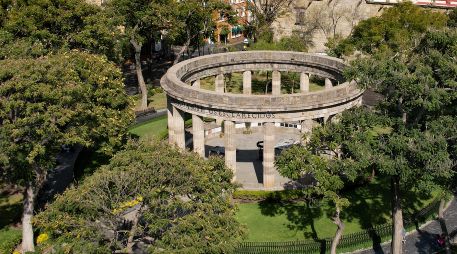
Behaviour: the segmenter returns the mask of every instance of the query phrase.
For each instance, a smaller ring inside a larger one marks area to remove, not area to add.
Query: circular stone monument
[[[291,125],[297,127],[304,133],[311,131],[314,121],[324,123],[348,108],[361,105],[363,91],[359,89],[355,83],[344,80],[342,69],[346,66],[340,59],[319,55],[295,52],[271,51],[243,51],[198,57],[181,62],[171,67],[161,79],[161,85],[167,94],[169,142],[185,150],[185,139],[184,112],[192,115],[193,150],[202,156],[205,156],[205,131],[203,117],[214,118],[218,124],[224,122],[224,153],[226,165],[233,170],[236,176],[236,163],[237,151],[234,140],[235,132],[235,125],[250,123],[263,128],[263,189],[278,189],[275,185],[275,175],[277,176],[274,166],[275,146],[275,134],[282,129],[278,126]],[[252,71],[267,71],[272,71],[271,94],[253,95],[251,81]],[[292,94],[281,94],[281,75],[283,71],[300,73],[300,92]],[[237,94],[225,92],[224,75],[232,72],[243,72],[242,94]],[[314,92],[309,91],[310,84],[309,79],[310,75],[315,75],[325,79],[324,89]],[[215,76],[215,91],[200,89],[200,79],[211,76]]]

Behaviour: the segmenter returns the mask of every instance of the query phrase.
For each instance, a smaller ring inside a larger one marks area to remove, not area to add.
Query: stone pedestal
[[[174,131],[175,137],[174,137],[176,145],[181,149],[185,149],[185,135],[184,116],[184,112],[183,112],[175,107],[173,107],[173,113]]]
[[[274,158],[275,160],[275,128],[274,123],[265,123],[264,128],[264,136],[263,159],[263,184],[265,189],[269,189],[274,187],[275,178]]]
[[[171,103],[169,98],[167,98],[167,118],[168,136],[168,143],[170,144],[174,144],[175,142],[174,124],[173,111],[173,107]]]
[[[192,115],[192,120],[193,140],[193,150],[202,157],[206,156],[205,155],[205,151],[204,128],[204,123],[201,117],[197,115]]]
[[[309,78],[308,74],[302,72],[300,76],[300,92],[303,93],[309,92]]]
[[[224,75],[222,74],[220,74],[216,76],[215,81],[215,91],[219,93],[224,93]]]
[[[200,88],[200,79],[197,79],[197,80],[193,82],[192,86],[196,88]]]
[[[330,79],[326,78],[325,79],[325,89],[329,89],[333,87],[332,82]]]
[[[243,72],[243,94],[250,95],[251,93],[251,80],[252,78],[251,71],[247,71]]]
[[[236,173],[236,153],[235,136],[234,138],[235,130],[235,123],[232,121],[224,121],[224,135],[225,159],[225,163],[228,168],[232,169],[233,173],[233,181],[235,181]]]
[[[273,71],[272,74],[272,95],[280,95],[281,93],[281,75],[279,71]]]

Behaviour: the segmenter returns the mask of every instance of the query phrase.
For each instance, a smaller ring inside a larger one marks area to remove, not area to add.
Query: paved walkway
[[[236,178],[238,183],[242,184],[244,190],[245,189],[254,190],[263,189],[263,171],[262,160],[259,159],[259,150],[256,145],[258,141],[262,141],[264,137],[263,128],[255,127],[251,127],[252,134],[243,134],[242,132],[245,128],[237,128],[234,138],[237,150]],[[277,127],[279,129],[276,133],[275,138],[276,143],[279,143],[284,140],[293,140],[300,141],[302,135],[298,129],[291,128]],[[224,147],[224,138],[219,137],[218,134],[205,138],[205,144],[206,156],[208,156],[209,149],[217,146]],[[275,189],[285,189],[291,181],[290,179],[283,177],[275,170]]]
[[[436,253],[440,249],[436,243],[436,236],[441,234],[443,232],[438,220],[434,220],[422,228],[411,232],[406,236],[406,242],[403,249],[403,253],[411,254],[414,253],[425,254]],[[447,230],[450,236],[456,235],[457,229],[457,203],[455,197],[443,215],[445,220]],[[356,252],[354,253],[363,254],[386,254],[390,253],[390,241],[389,243],[383,244],[377,248],[373,249]]]

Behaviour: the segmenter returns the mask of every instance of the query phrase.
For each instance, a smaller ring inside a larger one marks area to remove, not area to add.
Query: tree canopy
[[[119,69],[103,57],[75,51],[33,59],[10,59],[0,61],[0,180],[25,186],[25,196],[23,222],[23,247],[25,251],[33,251],[33,232],[30,225],[33,214],[35,197],[46,179],[47,172],[55,166],[56,156],[61,150],[61,146],[78,144],[95,149],[104,154],[111,155],[124,144],[127,129],[133,118],[130,99],[126,95]]]
[[[196,154],[182,151],[157,140],[146,140],[142,142],[130,142],[125,150],[116,154],[108,165],[102,167],[89,177],[78,187],[69,189],[62,195],[44,212],[38,215],[37,224],[40,232],[49,234],[51,241],[42,248],[51,247],[55,249],[65,248],[73,253],[104,253],[118,250],[147,249],[151,252],[180,253],[231,253],[244,232],[234,218],[234,207],[230,200],[235,187],[231,182],[232,172],[224,164],[223,160],[212,158],[204,160]]]
[[[0,15],[0,59],[23,57],[29,56],[36,57],[71,49],[78,49],[87,51],[91,53],[102,54],[106,56],[111,60],[117,60],[121,57],[119,36],[121,31],[116,26],[115,19],[102,12],[100,7],[80,0],[36,0],[26,1],[22,0],[14,1],[2,0]]]
[[[457,76],[456,45],[457,39],[457,30],[444,28],[439,30],[425,32],[418,42],[410,49],[400,52],[378,51],[367,57],[362,57],[352,62],[350,67],[346,71],[347,78],[356,80],[361,87],[371,89],[381,94],[383,98],[373,113],[381,115],[391,120],[390,133],[381,139],[378,139],[372,148],[373,154],[377,154],[376,167],[381,173],[392,177],[393,199],[393,222],[394,232],[392,250],[395,254],[401,252],[401,233],[403,226],[402,222],[401,193],[412,188],[419,188],[425,193],[441,186],[445,188],[449,182],[455,175],[456,158],[455,151],[455,134],[448,134],[457,132],[456,126],[450,122],[456,122]]]
[[[354,28],[351,35],[347,38],[343,40],[334,48],[330,49],[331,53],[337,56],[348,55],[352,54],[356,50],[370,54],[378,51],[388,50],[396,52],[406,51],[413,47],[417,46],[420,41],[422,36],[426,31],[445,27],[448,18],[445,14],[428,9],[421,8],[407,1],[385,10],[379,17],[374,17],[360,21],[358,25]]]
[[[457,164],[455,143],[457,130],[455,123],[457,119],[457,63],[456,59],[457,33],[455,29],[446,27],[447,17],[443,14],[422,9],[407,3],[388,9],[379,17],[375,17],[361,23],[344,43],[364,53],[358,56],[345,71],[345,75],[348,80],[355,80],[362,89],[369,89],[380,94],[382,98],[374,109],[353,109],[343,113],[338,123],[326,123],[326,126],[315,129],[307,146],[297,156],[286,159],[284,164],[288,165],[288,171],[301,175],[306,172],[339,172],[349,179],[356,173],[367,176],[380,174],[391,179],[393,232],[392,253],[401,253],[403,224],[402,203],[404,193],[413,190],[417,190],[425,194],[437,189],[451,188]],[[324,151],[334,159],[329,161],[322,159],[308,159],[320,154],[315,151]],[[339,170],[331,171],[333,166],[340,165]],[[322,186],[326,186],[327,179],[324,179]],[[323,168],[322,161],[327,162]],[[302,159],[307,159],[305,164]]]

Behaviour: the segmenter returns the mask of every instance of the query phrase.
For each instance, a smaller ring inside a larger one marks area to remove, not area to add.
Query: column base
[[[265,175],[264,173],[263,180],[263,185],[264,189],[270,189],[274,187],[275,185],[275,176],[272,174],[267,174]]]

